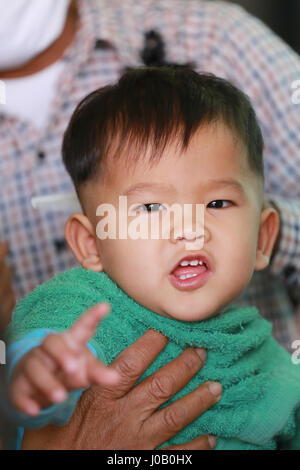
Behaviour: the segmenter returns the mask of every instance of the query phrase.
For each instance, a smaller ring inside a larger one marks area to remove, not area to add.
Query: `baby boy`
[[[158,329],[170,339],[168,345],[143,376],[149,375],[189,345],[207,348],[207,362],[201,371],[174,399],[178,399],[205,380],[217,380],[223,384],[222,399],[174,438],[171,443],[183,442],[206,432],[218,436],[218,449],[250,449],[299,448],[300,370],[292,364],[289,356],[271,337],[270,326],[253,307],[237,308],[230,305],[249,283],[254,271],[267,268],[278,231],[278,215],[273,208],[264,206],[263,139],[253,108],[245,95],[225,80],[180,67],[140,68],[127,72],[116,85],[97,90],[82,101],[75,111],[64,137],[63,150],[64,163],[74,183],[83,211],[70,217],[66,225],[65,236],[81,267],[61,274],[39,287],[17,306],[8,333],[14,352],[12,360],[11,400],[18,409],[32,417],[32,425],[65,424],[73,412],[82,389],[91,385],[117,382],[116,373],[106,365],[148,328]],[[200,208],[201,218],[187,217],[186,207]],[[109,302],[112,312],[97,325],[108,310],[107,303],[86,311],[99,302]],[[175,218],[171,208],[178,208]]]

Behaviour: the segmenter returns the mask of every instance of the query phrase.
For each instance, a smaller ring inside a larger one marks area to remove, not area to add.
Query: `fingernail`
[[[66,398],[66,393],[62,390],[55,390],[52,394],[53,399],[57,402],[61,402],[65,400]]]
[[[198,355],[203,363],[206,361],[206,350],[202,348],[195,348],[195,350]]]
[[[216,445],[216,437],[212,435],[209,435],[208,438],[209,443],[212,450]]]
[[[221,395],[222,391],[222,387],[220,383],[215,382],[211,382],[209,385],[209,389],[212,394],[217,397]]]

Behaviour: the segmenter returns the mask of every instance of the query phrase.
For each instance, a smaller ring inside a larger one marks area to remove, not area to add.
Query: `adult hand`
[[[105,450],[154,449],[176,434],[219,400],[221,395],[221,386],[212,382],[203,383],[192,392],[166,407],[158,410],[160,406],[186,385],[193,376],[199,371],[203,364],[197,349],[188,348],[178,357],[132,388],[143,373],[167,344],[167,339],[160,333],[149,330],[133,344],[121,353],[111,365],[121,376],[121,380],[117,386],[104,387],[94,386],[84,393],[68,425],[63,427],[49,426],[41,430],[25,431],[22,449],[64,449],[83,450],[98,449]],[[165,449],[202,450],[213,448],[216,442],[213,436],[202,435],[190,442],[180,445],[165,447]]]
[[[10,321],[12,312],[14,308],[15,304],[15,298],[12,286],[12,272],[11,268],[6,265],[5,261],[5,257],[7,254],[9,248],[7,243],[0,242],[0,331],[5,328]]]

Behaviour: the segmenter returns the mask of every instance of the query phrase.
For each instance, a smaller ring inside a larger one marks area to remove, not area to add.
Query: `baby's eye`
[[[210,202],[207,206],[207,207],[215,209],[220,209],[228,207],[231,205],[232,205],[232,203],[231,201],[223,200],[217,200]]]
[[[155,212],[160,211],[165,209],[165,208],[162,204],[158,203],[150,203],[148,204],[144,204],[139,206],[137,209],[138,210],[150,212]]]

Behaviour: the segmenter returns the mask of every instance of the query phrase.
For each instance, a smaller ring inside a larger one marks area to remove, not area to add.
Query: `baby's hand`
[[[19,410],[29,415],[34,416],[38,415],[41,409],[55,403],[66,401],[68,391],[87,387],[93,384],[104,385],[111,385],[119,382],[119,373],[103,365],[92,353],[85,343],[94,335],[96,328],[101,319],[109,312],[109,304],[102,303],[85,312],[76,323],[65,333],[52,334],[46,337],[41,345],[33,349],[22,358],[15,368],[10,387],[10,397],[13,405]]]

